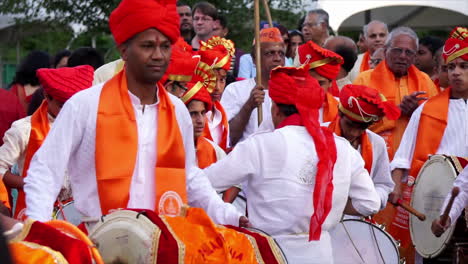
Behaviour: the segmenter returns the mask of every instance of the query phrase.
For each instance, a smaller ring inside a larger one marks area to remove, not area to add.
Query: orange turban
[[[182,101],[187,105],[193,100],[197,100],[205,103],[206,109],[212,109],[212,100],[210,94],[207,90],[206,88],[201,81],[199,81],[195,83],[188,83],[187,86],[188,89],[181,98]]]
[[[193,56],[192,47],[187,44],[182,38],[179,38],[177,42],[173,45],[172,50],[171,57],[169,65],[162,82],[164,83],[166,79],[167,80],[183,82],[190,82],[197,66],[199,62],[199,56]]]
[[[385,97],[375,89],[366,86],[349,84],[344,86],[340,93],[340,99],[339,110],[351,120],[364,123],[375,122],[385,116],[390,120],[395,120],[399,118],[400,114],[400,110],[394,103],[387,101]]]
[[[110,13],[109,23],[110,29],[118,46],[136,34],[151,28],[155,28],[170,39],[171,43],[175,43],[180,35],[179,26],[179,16],[176,10],[176,0],[122,0],[117,8]]]
[[[314,69],[318,74],[330,80],[336,79],[339,73],[341,66],[344,62],[342,57],[334,52],[323,48],[319,46],[312,41],[308,41],[308,42],[298,47],[298,52],[299,60],[301,64],[308,64],[310,69]]]
[[[230,40],[216,36],[210,38],[207,42],[200,41],[200,48],[198,53],[201,57],[200,60],[201,62],[199,66],[206,64],[204,67],[209,67],[213,69],[221,68],[227,71],[231,68],[231,60],[235,52],[234,43]]]
[[[326,128],[321,127],[318,120],[318,111],[324,100],[325,95],[323,90],[315,79],[310,76],[308,72],[309,68],[307,64],[303,67],[298,68],[290,67],[278,67],[272,70],[269,82],[269,94],[271,98],[275,103],[280,104],[295,105],[299,113],[287,117],[280,125],[280,127],[287,125],[304,125],[313,140],[318,157],[317,170],[313,195],[313,200],[314,212],[311,217],[309,235],[309,240],[319,240],[321,233],[321,227],[332,207],[333,177],[333,170],[337,155],[335,141],[332,133]]]
[[[260,43],[269,42],[279,42],[284,43],[283,37],[282,37],[281,33],[278,28],[274,27],[270,27],[272,28],[265,28],[260,31]]]
[[[443,50],[443,57],[446,63],[448,63],[454,60],[459,57],[468,62],[468,29],[463,27],[456,27],[450,34],[450,36],[445,43]]]
[[[37,76],[41,85],[47,94],[51,96],[55,99],[63,103],[65,102],[76,93],[87,88],[91,87],[94,77],[94,69],[88,65],[81,65],[74,68],[64,67],[56,69],[46,68],[38,69],[36,73]]]

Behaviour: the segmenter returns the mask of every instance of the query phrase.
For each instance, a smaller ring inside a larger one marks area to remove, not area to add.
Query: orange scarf
[[[399,105],[403,97],[417,91],[423,91],[427,92],[426,96],[429,97],[433,96],[437,94],[436,90],[426,86],[427,82],[424,73],[420,72],[413,64],[408,70],[408,83],[407,87],[404,86],[396,87],[392,84],[397,80],[388,67],[386,61],[382,61],[371,73],[369,87],[374,87],[385,96],[387,100]],[[371,126],[370,129],[384,138],[387,144],[387,148],[390,160],[391,160],[399,145],[405,129],[410,118],[402,116],[397,120],[389,120],[385,117],[380,121]]]
[[[44,100],[40,106],[34,113],[31,117],[31,129],[28,143],[25,155],[25,159],[22,173],[22,177],[25,178],[30,165],[31,160],[33,156],[43,143],[50,129],[50,126],[48,116],[48,104],[46,100]],[[25,207],[26,209],[25,198],[25,194],[23,190],[19,190],[18,195],[14,217],[20,220],[23,220],[24,212]]]
[[[361,142],[361,155],[365,163],[365,167],[368,172],[371,173],[372,166],[373,160],[373,155],[372,144],[370,141],[366,132],[365,132],[360,136]],[[340,116],[337,116],[335,120],[334,121],[330,123],[328,127],[330,131],[334,132],[337,136],[341,136]]]
[[[122,70],[103,86],[99,101],[96,129],[96,169],[97,185],[102,213],[107,214],[109,210],[127,207],[129,196],[131,180],[133,175],[137,155],[138,141],[137,125],[133,108],[128,93],[126,71]],[[155,211],[163,214],[178,215],[183,204],[187,203],[185,166],[185,152],[181,133],[177,123],[175,109],[165,89],[158,83],[158,94],[159,102],[158,106],[157,143],[156,149],[157,155],[157,162],[155,166],[156,198],[156,206]]]
[[[208,140],[202,136],[200,136],[197,140],[196,151],[198,164],[199,168],[203,169],[209,166],[217,161],[216,152],[214,148]]]
[[[11,206],[9,200],[9,193],[6,187],[3,182],[4,181],[0,181],[0,203],[3,203],[7,208],[11,210]]]
[[[366,71],[370,69],[369,61],[370,59],[370,55],[369,51],[366,51],[363,55],[362,64],[361,62],[360,68],[360,72]]]
[[[327,92],[325,97],[325,101],[323,105],[323,123],[328,122],[330,122],[334,120],[338,114],[338,108],[339,102],[335,99],[331,93]]]
[[[222,135],[220,143],[218,144],[225,152],[227,148],[227,142],[229,127],[229,125],[226,112],[219,101],[214,101],[213,112],[213,116],[215,113],[215,109],[216,109],[221,112],[222,118],[222,127],[223,125],[222,131]],[[214,141],[211,134],[208,122],[207,121],[202,135],[202,136],[212,141]]]

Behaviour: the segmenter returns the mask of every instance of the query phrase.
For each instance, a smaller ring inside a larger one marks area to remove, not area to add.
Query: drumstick
[[[456,197],[459,193],[459,188],[457,187],[452,188],[451,197],[440,219],[441,219],[440,222],[441,226],[445,227],[446,223],[447,222],[449,217],[449,213],[453,204],[453,202]]]
[[[405,202],[400,199],[397,201],[397,205],[402,207],[404,209],[418,218],[419,220],[424,221],[425,221],[426,217],[424,214],[418,211]]]

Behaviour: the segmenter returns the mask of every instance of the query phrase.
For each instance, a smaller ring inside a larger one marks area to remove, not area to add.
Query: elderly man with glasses
[[[304,21],[302,25],[302,33],[304,37],[304,42],[310,41],[310,40],[320,46],[324,45],[325,41],[329,36],[329,14],[325,10],[321,9],[316,9],[308,12],[308,13],[305,17]]]

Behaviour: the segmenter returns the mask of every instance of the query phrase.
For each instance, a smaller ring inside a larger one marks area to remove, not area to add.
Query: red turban
[[[321,233],[321,227],[332,207],[333,177],[333,170],[337,155],[335,141],[332,133],[326,128],[321,127],[318,120],[318,111],[324,100],[325,95],[323,90],[315,79],[310,76],[308,72],[309,68],[307,64],[303,67],[298,68],[290,67],[278,67],[272,70],[269,82],[269,94],[272,100],[278,104],[282,104],[295,105],[299,113],[295,118],[294,115],[287,117],[285,121],[289,119],[299,119],[299,124],[303,124],[312,138],[314,143],[318,158],[317,169],[313,194],[313,200],[314,212],[311,217],[309,235],[309,240],[319,240]]]
[[[227,71],[230,69],[232,57],[233,57],[235,52],[234,43],[230,40],[229,40],[216,36],[210,38],[207,42],[200,41],[200,49],[198,53],[201,57],[200,61],[202,62],[200,66],[205,64],[213,69],[221,68]]]
[[[456,27],[450,34],[450,36],[445,43],[443,50],[443,57],[446,63],[448,63],[454,60],[459,57],[468,62],[468,29],[463,27]]]
[[[180,37],[179,40],[173,45],[172,50],[171,57],[169,65],[162,82],[164,83],[166,79],[167,80],[183,82],[190,82],[197,66],[199,62],[199,56],[193,56],[192,48]]]
[[[350,119],[357,122],[365,123],[376,122],[385,116],[390,120],[395,120],[399,118],[400,114],[400,110],[394,103],[387,101],[385,97],[375,89],[366,86],[349,84],[344,86],[340,93],[340,101],[339,110]]]
[[[181,98],[182,101],[187,105],[193,100],[197,100],[205,103],[206,108],[207,110],[212,108],[212,100],[210,94],[207,90],[202,81],[199,81],[195,83],[194,82],[190,83],[187,84],[188,89]]]
[[[73,68],[65,67],[56,69],[46,68],[38,69],[36,73],[37,76],[41,85],[47,94],[51,96],[55,99],[61,102],[65,102],[76,93],[87,88],[91,87],[94,77],[94,71],[92,67],[88,65],[81,65]]]
[[[308,41],[308,42],[298,47],[298,52],[299,60],[301,64],[308,64],[310,69],[314,69],[318,74],[330,80],[336,79],[339,73],[341,66],[343,63],[343,58],[339,55],[332,51],[323,48],[319,46],[312,41]]]
[[[111,14],[109,20],[109,27],[118,46],[136,34],[151,28],[155,28],[170,39],[171,43],[175,43],[180,35],[179,26],[179,16],[176,9],[176,0],[122,0],[119,5]]]

